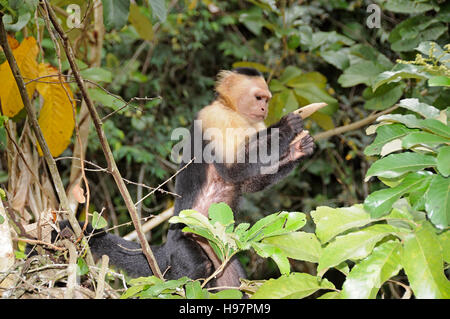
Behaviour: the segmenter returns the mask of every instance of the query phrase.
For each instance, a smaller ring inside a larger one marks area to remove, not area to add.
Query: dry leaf
[[[292,113],[300,114],[299,115],[304,119],[306,119],[307,118],[317,111],[324,107],[328,105],[327,103],[313,103],[298,109]]]
[[[2,103],[3,114],[9,117],[14,117],[24,106],[17,84],[10,68],[9,63],[6,61],[0,65],[0,77],[1,81],[0,90],[0,96]],[[38,51],[38,47],[36,41],[33,37],[28,37],[22,41],[22,43],[15,49],[13,49],[13,53],[25,82],[38,77],[38,65],[36,61]],[[36,88],[36,82],[32,82],[26,85],[29,98],[31,98]],[[9,42],[14,46],[15,41],[11,39]]]
[[[47,82],[53,83],[38,83],[37,89],[44,99],[44,104],[41,110],[39,118],[39,124],[42,130],[43,134],[51,153],[54,157],[58,156],[69,146],[75,124],[73,114],[72,101],[73,103],[73,95],[67,83],[61,84],[58,76],[45,78]],[[39,77],[58,74],[58,70],[51,65],[41,63],[39,66]],[[39,154],[42,155],[42,150],[38,147]]]

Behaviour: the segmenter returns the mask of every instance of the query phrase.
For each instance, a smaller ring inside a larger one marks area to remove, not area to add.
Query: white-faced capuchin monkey
[[[299,162],[304,157],[312,154],[314,146],[312,137],[303,128],[303,121],[300,115],[293,113],[286,114],[278,123],[266,128],[264,121],[268,113],[268,105],[272,95],[261,73],[253,68],[237,68],[231,71],[223,71],[219,73],[216,88],[217,97],[211,104],[203,108],[197,115],[191,130],[191,144],[200,143],[202,151],[201,155],[210,154],[213,158],[197,158],[177,175],[175,192],[181,196],[175,201],[174,215],[185,209],[193,209],[207,216],[209,206],[213,203],[225,202],[236,212],[239,199],[243,193],[259,191],[285,177]],[[166,243],[160,246],[151,246],[158,264],[166,279],[175,279],[185,276],[193,279],[206,278],[220,265],[220,261],[204,238],[180,231],[184,225],[172,225],[169,230]],[[98,232],[88,241],[95,258],[104,254],[108,255],[112,264],[124,270],[132,277],[153,275],[144,255],[139,251],[140,245],[134,242],[127,241],[117,236],[103,232]],[[236,258],[231,261],[217,278],[209,283],[209,286],[240,286],[240,278],[246,278],[244,270]],[[192,159],[184,155],[179,167],[183,167]],[[262,150],[273,150],[268,158]],[[199,142],[197,137],[196,131],[201,132]],[[87,233],[91,232],[92,228],[88,226]],[[62,226],[69,224],[63,221]]]

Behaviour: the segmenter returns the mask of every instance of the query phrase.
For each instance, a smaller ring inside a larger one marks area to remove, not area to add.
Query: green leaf
[[[94,211],[93,214],[91,223],[93,228],[96,229],[100,229],[106,227],[108,224],[106,220],[96,211]]]
[[[389,178],[394,178],[399,177],[409,172],[415,172],[422,169],[430,167],[435,167],[437,164],[436,158],[432,156],[417,153],[409,152],[398,154],[392,154],[373,163],[367,172],[365,179],[366,183],[372,176],[375,176]]]
[[[170,280],[159,283],[156,284],[143,291],[140,295],[140,297],[145,298],[153,298],[157,297],[161,294],[166,293],[175,293],[177,288],[181,287],[190,281],[192,280],[186,277],[183,277],[177,280]]]
[[[317,298],[318,299],[341,299],[341,292],[335,291],[331,291],[333,292],[328,292]]]
[[[419,1],[403,0],[389,0],[391,1],[387,1],[385,5],[385,9],[394,12],[399,13],[403,13],[414,14],[426,12],[435,8],[436,7],[432,4]]]
[[[371,110],[384,110],[394,105],[403,94],[403,91],[406,85],[403,83],[398,84],[393,83],[382,85],[377,91],[373,92],[371,87],[367,87],[363,92],[363,97],[366,101],[364,108]]]
[[[446,143],[450,143],[450,139],[445,138],[437,135],[425,132],[414,132],[405,136],[402,141],[402,147],[407,149],[418,145],[433,148],[439,145]],[[439,166],[439,160],[438,162],[438,168]]]
[[[127,23],[129,12],[130,4],[130,0],[102,0],[103,5],[103,9],[104,23],[107,30],[110,31],[111,29],[120,30]]]
[[[394,187],[381,190],[373,192],[365,199],[364,204],[364,208],[370,213],[372,218],[379,218],[387,214],[391,211],[393,204],[402,196],[407,193],[412,192],[420,188],[431,179],[431,176],[424,174],[414,172],[409,174],[408,174],[400,184]]]
[[[450,87],[450,77],[444,76],[434,76],[429,79],[428,84],[430,87],[441,86]]]
[[[320,243],[315,235],[311,233],[301,232],[294,232],[292,233],[266,238],[261,243],[271,245],[280,249],[283,254],[287,257],[299,260],[307,261],[317,263],[321,254],[322,247]]]
[[[363,226],[371,222],[370,215],[363,209],[362,205],[353,205],[355,206],[343,208],[334,208],[323,206],[317,207],[316,210],[311,212],[311,215],[316,225],[316,235],[323,244],[333,239],[337,235],[351,229]]]
[[[448,227],[450,222],[450,177],[445,177],[438,175],[436,175],[431,182],[428,190],[425,195],[425,209],[430,220],[434,225],[441,229]]]
[[[437,156],[437,168],[438,170],[444,177],[448,177],[450,174],[450,146],[444,146],[439,149],[439,152]],[[450,141],[448,140],[447,141],[448,144]]]
[[[214,224],[217,222],[227,227],[227,232],[231,232],[233,229],[234,220],[234,216],[232,211],[230,207],[225,203],[221,202],[223,203],[215,203],[211,204],[208,211],[209,217],[211,219],[211,223]]]
[[[420,66],[409,64],[397,64],[389,71],[385,71],[377,75],[373,82],[373,91],[376,92],[382,85],[393,82],[398,82],[403,79],[426,79],[427,77]]]
[[[442,233],[438,235],[438,239],[441,247],[441,251],[443,255],[443,258],[446,263],[450,263],[450,230],[447,230]]]
[[[88,273],[89,273],[89,268],[87,264],[83,258],[79,257],[78,259],[77,257],[77,274],[78,276],[82,276]]]
[[[305,273],[293,273],[287,276],[282,276],[276,279],[272,279],[265,281],[250,299],[298,299],[306,297],[321,289],[335,289],[334,285],[326,279],[322,279]]]
[[[410,129],[401,124],[392,124],[390,125],[385,125],[379,126],[376,130],[377,135],[373,143],[366,147],[364,154],[368,156],[379,155],[384,145],[394,140],[399,139],[407,135],[409,133],[414,131]]]
[[[237,289],[226,289],[213,294],[214,293],[209,293],[209,298],[212,299],[242,299],[242,292]]]
[[[341,298],[350,299],[374,299],[376,296],[378,291],[385,281],[398,274],[398,273],[402,268],[400,261],[401,243],[398,241],[388,241],[374,248],[373,253],[354,266],[344,282],[341,294]]]
[[[389,235],[398,233],[398,228],[385,224],[377,224],[358,231],[349,233],[349,234],[338,236],[324,248],[321,256],[319,260],[319,264],[317,270],[319,276],[323,275],[329,268],[337,265],[346,260],[353,260],[353,261],[365,258],[370,254],[377,243],[385,237]]]
[[[339,50],[335,51],[331,50],[325,51],[320,53],[321,57],[327,62],[333,65],[337,68],[341,70],[344,70],[348,68],[350,64],[349,57],[349,49],[347,48],[342,48]]]
[[[358,63],[354,64],[347,68],[344,72],[338,79],[338,83],[343,87],[351,87],[355,86],[359,84],[365,84],[369,86],[373,84],[375,78],[382,72],[386,70],[384,66],[376,62],[372,61],[363,61]]]
[[[434,119],[425,119],[420,122],[421,125],[423,129],[444,137],[450,139],[450,125],[447,125],[438,120]]]
[[[167,17],[167,8],[165,2],[165,0],[148,0],[148,2],[152,9],[154,14],[161,22],[165,22]]]
[[[201,288],[201,285],[199,281],[191,281],[185,284],[185,294],[187,299],[207,299],[209,298],[209,294],[207,290]]]
[[[280,212],[282,213],[272,214],[261,219],[254,224],[247,232],[243,239],[243,240],[248,241],[259,241],[267,237],[280,235],[298,230],[306,224],[306,218],[305,214],[297,212]]]
[[[111,83],[112,81],[112,73],[109,71],[99,67],[92,67],[94,68],[85,69],[80,72],[83,77],[83,78],[96,82],[104,82]]]
[[[421,103],[417,98],[409,98],[407,99],[402,99],[399,103],[398,105],[403,108],[405,108],[421,115],[425,118],[437,118],[440,114],[440,110],[432,106],[425,103]]]
[[[450,284],[444,274],[443,263],[443,258],[440,247],[438,238],[430,224],[426,222],[421,226],[415,232],[405,236],[401,258],[401,262],[408,277],[408,280],[416,298],[435,299],[446,299],[450,298]]]
[[[290,265],[289,261],[283,251],[279,248],[273,245],[263,243],[259,242],[254,242],[250,245],[255,249],[255,251],[258,255],[264,258],[268,258],[268,257],[272,258],[277,265],[279,269],[281,274],[290,274]]]

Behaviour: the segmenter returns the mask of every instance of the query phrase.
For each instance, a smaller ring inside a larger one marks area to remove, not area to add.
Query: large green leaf
[[[421,131],[423,132],[414,132],[409,134],[403,138],[402,143],[403,148],[411,148],[415,146],[435,147],[441,144],[450,143],[450,139],[445,138],[434,134]],[[438,168],[439,166],[439,160],[438,162]]]
[[[444,146],[439,149],[439,152],[437,158],[437,167],[439,171],[443,176],[448,177],[450,174],[450,146]],[[450,143],[450,140],[447,140],[447,143]]]
[[[397,82],[403,79],[408,79],[412,78],[417,79],[426,79],[426,73],[422,71],[422,67],[410,64],[398,64],[393,67],[393,69],[389,71],[385,71],[377,75],[373,82],[373,89],[375,92],[383,85],[392,82]]]
[[[400,261],[401,243],[398,241],[388,241],[374,248],[373,252],[366,258],[354,266],[344,282],[342,291],[341,292],[341,298],[362,299],[375,298],[379,289],[386,280],[398,274],[402,267]]]
[[[394,105],[403,94],[403,91],[406,85],[403,83],[398,84],[396,83],[389,83],[391,84],[386,84],[374,92],[371,87],[367,87],[363,92],[363,97],[365,100],[364,108],[372,110],[383,110],[388,108]]]
[[[450,177],[445,177],[438,175],[436,175],[431,182],[428,190],[425,195],[425,209],[430,220],[433,224],[442,229],[448,227],[450,224]]]
[[[444,274],[443,263],[443,258],[437,235],[434,232],[433,228],[429,223],[425,222],[422,226],[418,228],[416,232],[408,235],[404,238],[403,251],[401,257],[401,262],[408,277],[408,280],[416,298],[435,299],[446,299],[450,298],[450,283]]]
[[[421,103],[417,98],[410,98],[406,99],[402,99],[399,103],[398,105],[403,108],[405,108],[421,115],[425,118],[435,118],[439,116],[440,112],[441,111],[433,106],[432,106],[425,103]]]
[[[435,7],[439,8],[431,3],[427,3],[424,1],[398,0],[389,0],[391,1],[387,1],[385,5],[385,9],[394,12],[399,13],[403,13],[414,14],[426,12],[435,8]]]
[[[250,299],[298,299],[306,297],[321,289],[335,289],[334,285],[326,279],[322,279],[305,273],[293,273],[287,276],[282,276],[276,279],[272,279],[265,281]]]
[[[376,62],[372,61],[363,61],[358,63],[354,64],[347,68],[344,72],[338,79],[339,84],[343,87],[350,87],[355,86],[359,84],[365,84],[369,86],[373,84],[375,78],[382,72],[386,70],[384,66]]]
[[[292,258],[298,260],[302,260],[312,262],[318,262],[322,249],[320,243],[315,235],[311,233],[301,232],[294,232],[287,234],[278,236],[274,236],[264,239],[262,243],[276,247],[280,249],[283,254],[287,257]]]
[[[435,167],[437,164],[436,158],[432,156],[417,153],[409,152],[398,154],[393,154],[379,160],[374,163],[369,169],[366,174],[365,181],[369,181],[370,177],[375,176],[389,178],[394,178],[399,177],[409,172],[414,172],[426,168],[431,167]]]
[[[373,143],[366,147],[364,154],[368,156],[376,155],[380,154],[383,146],[389,142],[403,137],[409,133],[414,131],[408,128],[401,124],[397,124],[385,125],[379,126],[376,130],[377,135]]]
[[[161,22],[165,22],[165,21],[167,17],[167,9],[166,5],[165,0],[148,0],[148,2],[150,5],[152,9],[154,14]]]
[[[290,274],[290,265],[289,261],[283,251],[279,248],[273,245],[263,243],[259,242],[252,242],[251,245],[255,250],[257,254],[264,258],[268,258],[268,257],[272,258],[277,265],[279,269],[281,274]]]
[[[378,218],[389,213],[391,210],[394,203],[402,196],[406,194],[414,191],[420,188],[432,178],[427,174],[413,172],[408,174],[400,184],[394,187],[381,190],[373,192],[365,199],[364,204],[364,208],[370,213],[372,218]]]
[[[104,23],[107,30],[115,29],[120,30],[127,23],[129,12],[130,4],[130,0],[102,0],[103,5],[103,9]]]
[[[346,260],[353,260],[353,261],[365,258],[370,254],[375,246],[380,240],[389,235],[398,233],[398,228],[385,224],[377,224],[358,231],[349,233],[349,234],[338,236],[323,249],[322,254],[319,260],[319,264],[317,269],[318,275],[323,275],[326,271],[328,269],[337,265]]]
[[[362,205],[355,205],[351,207],[341,208],[333,208],[325,206],[316,207],[316,210],[311,212],[311,215],[316,225],[316,235],[323,244],[329,241],[337,235],[351,229],[363,226],[371,222],[370,215],[363,209]]]

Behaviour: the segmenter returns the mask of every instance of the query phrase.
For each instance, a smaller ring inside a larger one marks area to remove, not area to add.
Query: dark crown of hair
[[[239,68],[235,68],[231,71],[233,72],[244,75],[249,76],[262,76],[262,73],[259,71],[253,68],[247,67],[237,67]]]

